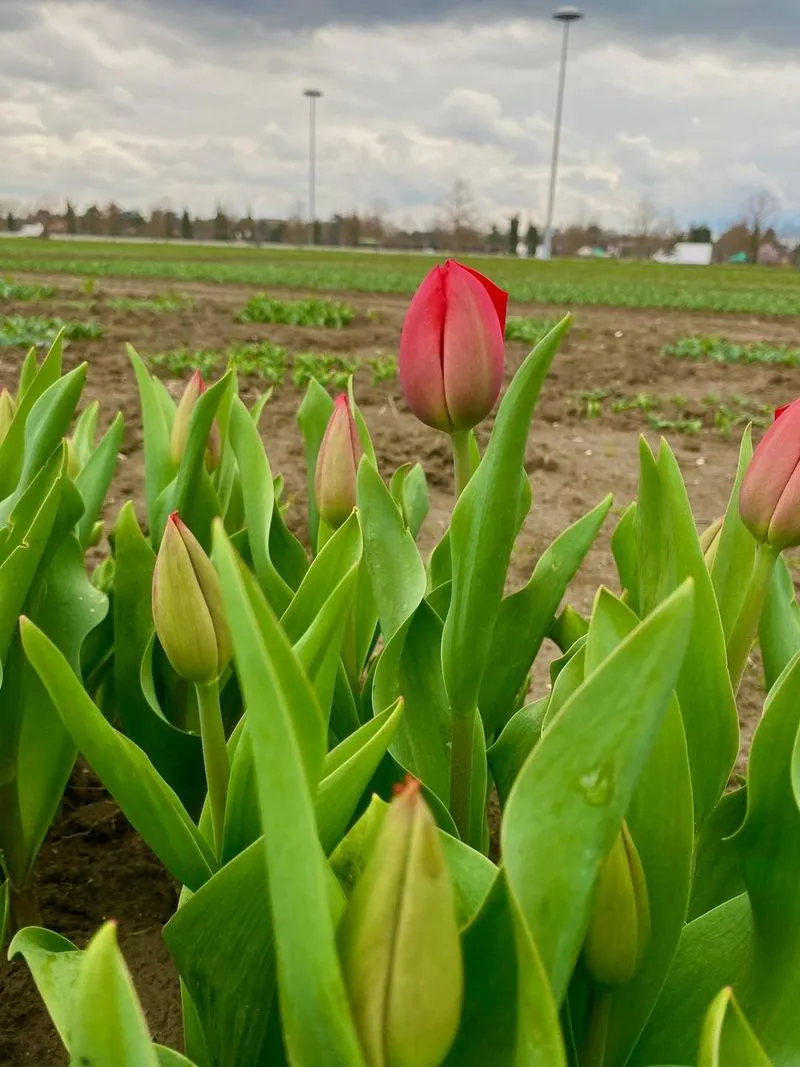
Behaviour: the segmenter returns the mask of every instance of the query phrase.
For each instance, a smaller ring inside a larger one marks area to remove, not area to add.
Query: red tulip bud
[[[777,410],[775,420],[758,445],[744,478],[740,494],[740,512],[742,520],[756,539],[767,543],[778,551],[800,544],[800,399]]]
[[[232,652],[230,636],[224,613],[219,578],[204,550],[176,512],[168,519],[153,573],[152,604],[156,633],[165,652],[176,673],[186,680],[200,684],[207,684],[218,679],[230,660]]]
[[[437,265],[423,281],[412,300],[402,330],[399,354],[399,376],[407,403],[417,418],[428,425],[448,433],[470,429],[488,415],[499,396],[504,372],[504,334],[508,294],[477,272],[449,259],[444,265]]]
[[[192,412],[197,401],[207,388],[199,369],[193,374],[186,387],[177,408],[171,436],[170,446],[173,462],[179,466],[186,449],[189,435],[189,428]],[[207,444],[205,457],[206,467],[210,470],[216,470],[219,464],[221,447],[218,427],[215,421],[212,425]]]
[[[356,475],[362,451],[358,432],[346,394],[340,394],[337,398],[318,453],[315,474],[315,494],[318,511],[325,523],[332,529],[338,529],[351,514],[356,503]]]

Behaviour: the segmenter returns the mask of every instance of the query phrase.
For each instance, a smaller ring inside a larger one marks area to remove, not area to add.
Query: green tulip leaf
[[[307,492],[309,531],[311,544],[316,551],[318,543],[319,515],[317,510],[314,484],[318,452],[335,404],[327,392],[314,378],[309,383],[303,400],[298,411],[297,420],[305,445],[307,476]]]
[[[32,622],[25,622],[21,628],[25,652],[47,691],[75,745],[112,794],[127,818],[173,875],[189,888],[196,889],[207,880],[214,865],[210,850],[175,793],[159,775],[145,753],[132,741],[114,729],[87,695],[61,652]]]
[[[702,1031],[698,1067],[772,1067],[771,1063],[738,1005],[731,988],[725,988],[718,996],[709,1008]]]
[[[63,333],[57,337],[39,369],[35,371],[35,354],[32,360],[26,358],[20,377],[20,389],[16,412],[9,428],[0,446],[0,502],[11,496],[18,487],[28,445],[28,422],[34,408],[45,393],[60,381],[62,367]],[[7,512],[3,510],[0,514],[0,527],[7,521]],[[54,449],[60,437],[51,445]]]
[[[748,425],[743,435],[736,476],[716,546],[710,570],[726,641],[729,637],[739,614],[748,578],[755,564],[756,542],[741,520],[739,513],[739,499],[741,484],[753,454],[751,429]]]
[[[794,583],[788,567],[783,557],[779,557],[774,567],[766,600],[759,626],[759,642],[762,654],[765,682],[767,690],[771,689],[789,662],[800,649],[800,609],[797,604]]]
[[[160,711],[154,710],[141,685],[140,678],[154,634],[151,598],[152,578],[155,561],[155,553],[139,527],[133,506],[129,501],[121,510],[114,532],[115,555],[117,564],[114,591],[114,686],[119,698],[119,715],[124,733],[146,753],[158,773],[178,795],[191,816],[198,817],[205,794],[205,781],[200,738],[170,724]]]
[[[133,347],[128,344],[127,352],[134,369],[138,387],[143,428],[145,467],[145,496],[149,530],[155,541],[158,519],[156,511],[157,500],[175,476],[175,466],[171,456],[170,443],[171,424],[167,419],[162,401],[158,391],[157,381],[148,371]]]
[[[0,883],[0,948],[5,944],[6,933],[8,928],[9,912],[9,882],[6,880]]]
[[[596,875],[615,838],[662,725],[686,649],[693,602],[691,583],[685,584],[631,633],[567,701],[545,732],[516,781],[508,801],[502,829],[502,848],[509,885],[521,923],[538,952],[558,1004],[562,1001],[588,925]]]
[[[71,1045],[71,1034],[74,1024],[74,998],[76,985],[81,966],[83,953],[61,935],[39,927],[28,927],[21,930],[12,940],[8,950],[9,961],[21,955],[27,964],[37,988],[63,1044],[68,1050]]]
[[[76,419],[72,437],[72,444],[81,469],[85,466],[94,450],[96,443],[96,438],[100,409],[99,401],[95,400],[86,407]]]
[[[31,346],[21,365],[18,381],[17,400],[19,404],[28,390],[35,379],[38,372],[38,368],[35,348]],[[50,350],[51,354],[58,345],[59,355],[59,359],[61,351],[61,334],[60,333]],[[60,366],[53,379],[60,374]]]
[[[743,892],[745,888],[740,868],[738,850],[734,837],[744,821],[747,803],[747,791],[744,787],[725,794],[704,825],[698,837],[691,899],[688,918],[692,921]]]
[[[249,544],[256,576],[274,610],[282,613],[291,602],[293,591],[277,571],[269,552],[270,532],[275,506],[274,484],[268,458],[258,431],[243,403],[237,397],[232,406],[230,429],[231,444],[238,463]]]
[[[695,582],[695,601],[689,646],[676,689],[684,721],[691,768],[696,821],[698,828],[711,813],[726,786],[739,749],[738,715],[727,664],[724,634],[714,589],[701,549],[684,484],[675,457],[663,440],[656,462],[645,441],[640,447],[641,473],[639,503],[636,514],[639,557],[638,562],[640,590],[637,614],[644,617],[689,576]]]
[[[123,417],[119,413],[98,446],[92,452],[79,474],[75,483],[84,503],[84,512],[79,522],[76,533],[82,547],[85,551],[91,543],[94,525],[100,513],[116,469],[118,455],[121,445],[124,426]]]
[[[548,704],[548,698],[543,698],[525,706],[511,717],[497,740],[488,750],[487,755],[492,776],[501,806],[505,806],[516,778],[541,737],[542,729]]]
[[[638,605],[638,573],[636,523],[637,508],[636,504],[632,502],[622,514],[611,538],[611,547],[618,573],[622,590],[627,591],[634,606]]]
[[[563,532],[541,556],[530,580],[524,588],[503,600],[498,611],[486,673],[480,690],[479,705],[487,737],[503,726],[515,709],[514,704],[550,626],[567,587],[594,541],[611,507],[612,498],[608,497],[583,518]]]
[[[328,870],[318,838],[313,798],[324,766],[325,726],[314,693],[278,621],[254,583],[248,582],[219,524],[214,533],[214,559],[220,573],[224,602],[232,633],[236,668],[245,701],[255,764],[271,910],[274,924],[283,1032],[289,1059],[299,1063],[329,1063],[334,1067],[363,1067],[363,1060],[351,1017],[336,950],[334,922],[328,904]]]
[[[486,452],[477,470],[462,493],[452,515],[450,533],[453,584],[451,607],[444,627],[442,656],[445,684],[454,712],[460,715],[470,714],[477,708],[480,689],[491,653],[493,632],[500,607],[511,553],[518,529],[519,499],[507,488],[518,483],[531,421],[540,390],[557,348],[569,325],[568,316],[540,342],[518,370],[501,402]]]
[[[413,613],[425,595],[426,583],[424,566],[412,536],[406,528],[401,513],[376,469],[367,461],[361,460],[357,480],[357,495],[359,515],[364,541],[364,553],[384,640],[388,641]]]

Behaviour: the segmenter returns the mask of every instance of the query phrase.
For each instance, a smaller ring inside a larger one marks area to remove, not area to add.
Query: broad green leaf
[[[77,1064],[89,1064],[93,1067],[158,1067],[158,1057],[152,1044],[144,1014],[135,992],[131,977],[117,945],[115,923],[107,922],[94,937],[82,956],[73,996],[73,1016],[70,1026],[70,1049],[72,1061]]]
[[[502,829],[502,848],[509,885],[521,921],[538,951],[557,1003],[562,1001],[588,925],[597,872],[614,839],[659,732],[685,654],[692,603],[691,583],[687,583],[632,632],[567,701],[542,737],[516,781],[508,802]]]
[[[362,796],[392,740],[403,717],[403,702],[399,699],[394,705],[368,722],[329,753],[326,757],[316,802],[319,837],[324,851],[329,854],[339,842]]]
[[[412,465],[407,463],[398,468],[392,477],[390,485],[390,493],[403,514],[404,520],[413,538],[416,538],[429,509],[429,501],[427,483],[424,470],[419,463]]]
[[[654,1011],[630,1060],[630,1067],[650,1067],[655,1063],[695,1063],[705,1014],[709,1005],[722,986],[739,985],[750,968],[753,931],[752,915],[747,894],[743,893],[696,919],[684,928],[674,963]]]
[[[142,690],[140,672],[154,633],[151,599],[152,578],[156,555],[139,527],[132,503],[127,502],[121,510],[114,532],[115,553],[117,564],[113,600],[115,645],[114,658],[114,684],[118,699],[119,715],[124,733],[146,753],[158,773],[177,794],[192,817],[198,817],[205,794],[205,782],[200,738],[175,727],[153,709]]]
[[[452,602],[444,628],[442,657],[445,684],[455,714],[468,714],[477,707],[480,688],[491,652],[493,631],[500,607],[509,562],[518,527],[518,496],[507,489],[518,482],[533,411],[543,382],[559,344],[569,325],[569,318],[564,318],[530,354],[515,375],[500,405],[486,452],[476,472],[461,495],[452,515],[450,533],[453,574]]]
[[[209,1054],[216,1067],[270,1067],[265,1048],[268,1019],[275,1007],[276,971],[274,936],[269,907],[269,896],[263,841],[258,840],[222,867],[197,893],[183,903],[164,928],[164,938],[199,1017]]]
[[[358,518],[354,512],[326,543],[312,563],[291,602],[281,616],[281,625],[292,643],[296,643],[311,626],[333,591],[340,583],[344,574],[360,562],[362,551],[362,539]]]
[[[86,380],[87,364],[81,364],[49,387],[35,403],[25,425],[24,451],[22,465],[16,486],[7,498],[0,503],[0,526],[5,525],[16,504],[61,443],[71,421]]]
[[[84,551],[90,544],[94,524],[100,513],[113,477],[117,463],[117,457],[121,446],[124,424],[122,415],[118,414],[98,446],[93,451],[77,477],[75,484],[82,497],[85,509],[77,528],[77,536]]]
[[[32,373],[35,368],[35,354],[31,366],[30,355],[26,358],[20,377],[20,393],[17,399],[17,408],[14,418],[0,447],[0,502],[10,496],[19,482],[25,456],[27,425],[31,412],[44,393],[60,380],[62,365],[63,335],[59,334],[38,370]],[[0,527],[7,520],[5,511],[0,520]]]
[[[453,573],[452,568],[450,533],[449,528],[432,551],[428,564],[428,589],[434,590],[446,584],[451,586]]]
[[[626,815],[627,825],[639,853],[647,887],[652,932],[641,964],[631,983],[609,993],[605,1054],[608,1063],[625,1062],[651,1013],[669,971],[686,918],[692,872],[694,828],[690,772],[684,727],[676,698],[670,700],[649,757],[634,788]],[[639,621],[630,608],[602,587],[596,598],[586,648],[586,673],[596,670],[635,629]],[[665,810],[664,797],[669,795],[669,805]]]
[[[315,552],[318,542],[319,515],[317,510],[314,485],[317,455],[335,404],[327,392],[315,379],[311,379],[297,414],[297,421],[305,443],[307,478],[307,498],[310,542]]]
[[[426,582],[424,566],[412,536],[406,528],[401,513],[377,471],[365,458],[361,460],[357,480],[357,494],[359,518],[364,540],[364,554],[371,579],[372,589],[384,639],[388,641],[415,610],[425,596]]]
[[[616,564],[622,590],[628,591],[632,605],[636,607],[639,602],[637,563],[636,515],[637,509],[636,504],[632,502],[623,513],[612,535],[611,542],[611,548]]]
[[[348,381],[347,391],[350,406],[356,426],[362,450],[368,461],[372,466],[377,468],[377,462],[374,448],[366,422],[355,400],[353,385],[353,377],[351,375]]]
[[[501,806],[505,806],[512,787],[525,762],[541,737],[543,723],[548,704],[546,697],[525,706],[511,717],[497,741],[488,750],[487,755],[493,780],[496,786]]]
[[[237,398],[232,405],[230,429],[231,444],[237,460],[242,488],[248,538],[255,574],[271,605],[281,614],[292,600],[292,590],[276,570],[269,553],[270,530],[275,506],[274,485],[268,458],[258,431],[243,403]]]
[[[335,1067],[363,1067],[363,1060],[350,1013],[336,950],[334,921],[329,908],[329,872],[318,840],[313,796],[322,770],[325,742],[323,720],[310,684],[304,675],[275,616],[253,583],[249,587],[219,523],[214,533],[214,558],[220,573],[224,601],[232,632],[236,667],[245,700],[255,760],[271,911],[274,925],[283,1029],[289,1060],[295,1063],[325,1063]]]
[[[458,1034],[444,1065],[449,1067],[516,1067],[517,1033],[517,1000],[518,978],[514,928],[504,876],[499,871],[482,908],[462,934],[465,984],[463,1009]]]
[[[451,723],[441,666],[441,644],[443,624],[426,602],[422,601],[410,619],[405,622],[382,650],[375,673],[373,688],[373,709],[376,714],[383,711],[402,695],[405,711],[391,748],[394,758],[446,803],[449,796]]]
[[[75,760],[75,745],[35,672],[26,663],[22,683],[22,720],[17,759],[18,793],[24,839],[25,870],[13,873],[22,885],[26,882],[41,845],[57,812]],[[80,654],[85,638],[104,618],[108,609],[107,598],[92,586],[87,577],[82,551],[71,533],[61,544],[49,565],[42,574],[37,593],[26,606],[29,615],[61,650],[78,676],[80,670]]]
[[[691,638],[676,690],[685,726],[691,768],[696,823],[699,828],[710,814],[726,786],[738,752],[739,736],[737,709],[727,665],[724,634],[712,582],[702,553],[682,476],[672,453],[663,440],[655,462],[647,444],[642,442],[640,496],[636,515],[639,546],[640,617],[646,615],[689,576],[695,583],[694,613],[691,624]]]
[[[518,965],[517,1022],[517,1056],[514,1067],[567,1067],[567,1057],[558,1016],[558,1006],[538,949],[514,898],[513,893],[509,892],[510,905],[514,918]]]
[[[788,567],[783,557],[779,557],[774,567],[766,602],[762,614],[759,627],[759,640],[762,656],[766,688],[770,690],[789,662],[800,649],[800,611],[797,604],[794,583]]]
[[[144,752],[136,744],[113,728],[87,695],[62,654],[50,640],[29,621],[22,625],[22,638],[26,654],[38,674],[76,746],[111,793],[130,822],[174,876],[192,889],[197,889],[210,876],[213,860],[209,849],[175,793],[158,774]]]
[[[562,653],[567,653],[577,641],[587,635],[589,623],[583,616],[568,604],[564,608],[554,621],[548,632],[548,637],[555,643]]]
[[[9,911],[9,882],[6,880],[0,883],[0,948],[5,944],[6,932],[8,927]]]
[[[479,697],[479,705],[486,732],[489,737],[506,722],[515,709],[515,702],[550,626],[567,587],[583,561],[611,507],[612,497],[607,497],[604,501],[576,523],[563,532],[541,556],[527,585],[518,592],[505,598],[499,608],[488,662]]]
[[[189,1059],[172,1049],[154,1043],[153,1048],[156,1054],[157,1058],[158,1067],[194,1067],[196,1066]],[[198,1063],[196,1067],[201,1067]]]
[[[295,590],[299,587],[309,568],[309,564],[306,550],[302,544],[289,529],[284,518],[284,508],[276,506],[273,512],[269,535],[269,549],[270,557],[276,569],[291,590]]]
[[[738,1005],[732,989],[728,987],[722,990],[708,1010],[701,1037],[698,1067],[773,1067]]]
[[[702,829],[697,839],[695,865],[689,914],[689,919],[693,920],[743,892],[745,887],[742,879],[736,842],[732,839],[743,823],[746,811],[747,797],[746,787],[742,787],[724,795]]]
[[[28,352],[21,365],[18,382],[17,398],[18,404],[24,396],[36,377],[38,370],[36,355],[36,349],[32,347]]]
[[[72,438],[72,444],[78,459],[81,468],[87,463],[95,447],[97,427],[100,409],[99,401],[95,400],[84,409],[76,420]]]
[[[551,665],[552,688],[542,724],[542,733],[547,730],[563,707],[583,683],[585,676],[586,639],[580,639],[565,656]],[[557,674],[552,673],[557,667]]]
[[[756,542],[741,520],[739,513],[739,497],[742,480],[753,454],[751,429],[748,425],[743,435],[736,476],[710,568],[726,641],[729,637],[738,616],[747,582],[755,562]]]
[[[174,476],[175,469],[170,450],[170,426],[167,420],[155,381],[132,346],[128,345],[127,351],[137,379],[143,428],[145,467],[145,497],[149,528],[153,537],[157,529],[156,502]]]
[[[71,942],[57,933],[38,927],[27,927],[20,931],[12,940],[8,950],[9,961],[21,955],[29,968],[35,984],[63,1044],[69,1050],[71,1043],[71,1034],[74,1024],[74,995],[83,955]]]

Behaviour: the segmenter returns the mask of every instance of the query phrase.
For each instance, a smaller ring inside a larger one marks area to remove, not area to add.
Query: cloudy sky
[[[272,217],[305,210],[307,190],[307,105],[302,88],[319,86],[318,207],[320,215],[379,206],[399,222],[429,222],[455,179],[467,180],[481,218],[500,223],[514,210],[539,223],[544,214],[561,31],[542,0],[121,0],[0,0],[0,202],[70,198],[82,205],[110,201],[145,208],[161,204],[208,213],[217,201]],[[683,225],[694,218],[720,226],[734,219],[749,193],[765,186],[783,203],[785,229],[800,225],[800,6],[791,0],[585,0],[586,19],[573,30],[556,220],[625,224],[643,196]]]

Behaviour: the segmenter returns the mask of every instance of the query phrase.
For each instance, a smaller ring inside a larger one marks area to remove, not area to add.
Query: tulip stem
[[[470,440],[470,431],[454,431],[451,435],[451,440],[454,459],[455,491],[457,501],[469,481],[472,474],[472,462]]]
[[[603,1067],[605,1062],[611,1003],[611,993],[606,989],[595,991],[591,998],[588,1023],[580,1061],[581,1067]]]
[[[746,588],[738,616],[729,637],[727,645],[727,655],[728,667],[734,692],[738,691],[747,662],[749,653],[758,628],[774,568],[780,553],[766,543],[759,543],[757,550],[755,564]]]
[[[221,855],[229,774],[229,766],[226,740],[220,706],[218,681],[207,684],[197,684],[196,689],[200,723],[202,747],[213,833],[215,851],[218,859]]]
[[[470,840],[472,777],[475,719],[478,712],[475,708],[465,713],[453,711],[452,722],[450,811],[461,839],[467,844]]]

